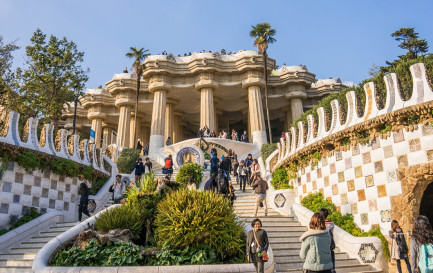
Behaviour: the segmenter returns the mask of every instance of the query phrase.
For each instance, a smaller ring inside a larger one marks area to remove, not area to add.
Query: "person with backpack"
[[[328,218],[329,213],[328,209],[324,208],[320,208],[318,212],[324,217],[325,221],[326,229],[329,233],[331,237],[331,245],[330,245],[332,264],[333,262],[333,268],[331,269],[332,273],[335,273],[335,249],[336,247],[335,242],[333,237],[334,227],[334,223],[331,221],[326,219]]]
[[[247,179],[247,173],[248,173],[245,165],[245,161],[243,160],[241,160],[239,165],[237,169],[237,174],[239,178],[240,186],[240,191],[241,189],[244,193],[245,192],[245,188]]]
[[[239,166],[239,161],[238,163],[237,158],[234,158],[232,164],[233,175],[235,176],[237,184],[238,182],[239,184],[239,177],[237,171],[237,170]]]
[[[410,257],[411,271],[416,273],[418,268],[420,273],[433,272],[433,231],[429,219],[425,216],[421,215],[416,218],[413,229],[412,234],[410,245],[411,256]]]
[[[225,155],[220,164],[220,170],[221,168],[224,172],[224,173],[228,179],[228,181],[231,181],[230,172],[231,160],[229,156],[230,155]]]
[[[217,192],[225,197],[229,198],[229,185],[228,180],[222,169],[220,169],[217,177],[216,178]]]
[[[267,209],[266,192],[269,188],[267,182],[260,177],[260,173],[256,173],[254,177],[255,181],[252,185],[253,188],[257,197],[256,198],[255,212],[254,217],[257,217],[257,213],[259,205],[264,204],[265,216],[266,218],[268,210]]]
[[[399,273],[402,273],[401,266],[401,261],[399,260],[403,259],[405,262],[409,273],[412,273],[411,268],[408,257],[408,246],[407,246],[403,231],[402,230],[399,225],[398,221],[394,220],[391,223],[391,229],[389,232],[389,236],[392,240],[391,249],[391,258],[395,260],[397,264],[397,269]]]
[[[211,174],[214,174],[216,176],[218,174],[219,164],[220,160],[219,159],[216,155],[217,154],[213,155],[210,161],[211,165]]]
[[[162,170],[162,173],[168,175],[171,179],[171,175],[173,174],[173,162],[172,157],[170,154],[165,160],[164,166]]]
[[[135,181],[140,181],[142,176],[145,172],[145,169],[141,156],[136,162],[134,167],[135,171]]]
[[[215,188],[217,188],[215,177],[216,177],[216,174],[212,173],[211,172],[210,177],[206,183],[205,183],[204,188],[205,192],[207,190],[209,190],[213,192],[215,191]]]
[[[81,222],[82,216],[83,213],[89,217],[91,217],[87,208],[89,200],[90,190],[86,183],[84,182],[82,183],[81,183],[79,188],[80,198],[78,212],[78,221]]]
[[[300,240],[302,242],[300,254],[300,257],[305,260],[303,268],[308,273],[319,272],[326,273],[330,273],[333,266],[330,247],[331,241],[331,237],[329,233],[326,228],[325,219],[322,214],[317,212],[313,214],[309,224],[310,229],[301,235]]]
[[[217,152],[215,144],[213,144],[212,147],[211,152],[210,150],[211,157],[216,156],[217,156]]]

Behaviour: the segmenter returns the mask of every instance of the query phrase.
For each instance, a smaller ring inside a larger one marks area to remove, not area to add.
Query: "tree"
[[[146,58],[146,57],[150,55],[150,54],[146,52],[150,51],[143,48],[138,49],[135,47],[130,47],[130,52],[126,53],[126,56],[129,58],[135,59],[132,65],[136,79],[137,83],[136,84],[137,89],[136,92],[136,98],[135,115],[134,120],[135,118],[134,135],[134,140],[133,147],[135,147],[136,143],[137,120],[138,104],[139,99],[140,79],[145,66],[143,62]]]
[[[400,56],[399,55],[400,59],[416,59],[420,55],[422,55],[428,51],[428,42],[424,39],[419,39],[419,33],[415,33],[414,28],[402,28],[392,33],[391,37],[395,37],[395,40],[401,42],[399,47],[409,51],[404,55]]]
[[[268,45],[275,42],[277,40],[272,37],[276,34],[276,30],[271,28],[270,23],[260,23],[255,26],[252,26],[252,30],[250,32],[250,37],[255,37],[254,44],[258,48],[259,52],[263,55],[264,63],[265,88],[265,105],[267,116],[267,120],[268,128],[270,143],[272,143],[272,136],[270,122],[268,102],[267,79],[267,51]]]
[[[43,33],[40,29],[37,29],[30,40],[32,45],[26,47],[26,69],[18,71],[17,76],[21,83],[19,95],[17,99],[22,107],[29,110],[23,114],[49,120],[57,128],[62,115],[63,104],[74,101],[74,86],[78,86],[81,90],[88,79],[87,73],[89,69],[83,70],[81,66],[83,59],[84,53],[78,51],[76,44],[72,41],[68,41],[65,37],[60,39],[53,35],[47,40],[47,35]]]
[[[9,103],[6,100],[9,94],[12,90],[16,88],[17,84],[16,80],[15,73],[12,68],[13,58],[12,52],[20,48],[13,42],[4,44],[2,36],[0,34],[0,96],[0,105],[5,105]]]

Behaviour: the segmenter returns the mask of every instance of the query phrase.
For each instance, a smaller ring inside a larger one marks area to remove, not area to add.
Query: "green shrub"
[[[42,215],[43,214],[39,213],[37,209],[33,207],[31,207],[23,216],[19,218],[17,222],[13,226],[11,229],[13,229],[25,224],[33,220]]]
[[[86,166],[82,167],[80,173],[83,177],[89,181],[94,181],[95,179],[94,170],[93,166],[89,165],[91,166]]]
[[[276,143],[266,143],[261,146],[261,153],[263,161],[264,162],[266,162],[266,160],[278,147]]]
[[[118,169],[120,173],[130,174],[134,169],[135,162],[136,162],[140,155],[140,150],[136,149],[123,149],[120,156],[117,161],[116,164]]]
[[[142,213],[138,210],[125,205],[114,208],[108,211],[96,218],[95,224],[98,231],[105,232],[115,229],[128,229],[137,234],[142,231],[143,219]]]
[[[35,153],[34,153],[30,151],[25,151],[27,152],[23,152],[17,155],[17,161],[20,166],[24,167],[26,171],[32,171],[40,167],[40,160]]]
[[[92,186],[90,190],[90,194],[92,195],[96,195],[98,192],[105,184],[108,180],[108,178],[101,177],[97,177],[99,178],[96,178],[95,182],[92,183]]]
[[[233,207],[227,198],[210,191],[192,191],[185,189],[181,189],[167,195],[165,199],[158,204],[158,214],[155,222],[158,247],[168,246],[173,249],[183,249],[189,246],[194,248],[198,248],[202,245],[206,245],[215,250],[217,255],[222,259],[240,255],[244,256],[245,240],[245,236],[242,222],[236,218]]]
[[[215,264],[218,262],[217,257],[215,250],[205,245],[196,248],[188,246],[183,249],[171,249],[166,247],[157,252],[157,255],[153,258],[149,259],[148,262],[151,265],[159,266],[182,265],[194,265],[211,264]]]
[[[317,212],[320,208],[324,208],[328,209],[329,213],[328,219],[344,230],[353,235],[359,237],[376,236],[381,240],[384,253],[385,257],[389,258],[390,255],[388,247],[388,243],[386,239],[380,231],[380,227],[372,228],[369,232],[365,232],[355,224],[354,219],[352,214],[347,214],[343,215],[338,211],[333,203],[324,199],[322,194],[320,192],[311,194],[302,199],[302,205],[314,212]]]
[[[289,184],[289,179],[287,173],[287,171],[283,168],[279,168],[275,170],[276,171],[272,174],[272,178],[271,183],[273,187],[277,190],[282,189],[291,189],[294,187]]]
[[[201,183],[203,175],[201,166],[195,163],[186,163],[185,165],[180,168],[178,173],[176,177],[176,182],[177,182],[183,185],[187,185],[189,180],[190,176],[194,176],[195,182],[197,186]]]
[[[382,126],[384,127],[380,129],[380,133],[383,134],[391,131],[392,129],[392,124],[390,123],[386,123]]]
[[[0,229],[0,236],[8,232],[10,230],[6,229]]]
[[[53,172],[60,175],[64,175],[70,177],[77,177],[79,173],[79,167],[77,163],[71,160],[61,158],[57,159],[51,160],[50,165]]]
[[[51,261],[51,266],[63,266],[67,267],[76,266],[137,266],[143,264],[143,257],[140,248],[130,243],[121,242],[117,242],[109,246],[108,245],[104,246],[98,243],[96,239],[92,239],[83,251],[76,247],[61,251],[55,255]]]

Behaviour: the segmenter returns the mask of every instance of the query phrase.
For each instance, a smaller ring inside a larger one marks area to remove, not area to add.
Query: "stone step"
[[[41,248],[39,247],[14,247],[10,249],[10,253],[16,254],[20,254],[37,253]]]
[[[290,266],[294,266],[289,268],[295,268],[302,267],[305,261],[301,259],[300,256],[290,256],[288,257],[275,257],[275,260],[278,265],[289,264]],[[359,264],[357,260],[355,259],[351,259],[347,258],[339,259],[338,260],[336,256],[336,266],[359,265],[357,264]]]
[[[299,242],[295,243],[291,243],[289,244],[285,243],[279,244],[275,243],[271,244],[272,249],[277,253],[277,252],[281,250],[281,251],[290,250],[294,250],[298,251],[298,255],[299,254],[301,247],[301,243]]]
[[[307,231],[307,228],[303,226],[295,226],[277,227],[269,226],[265,229],[269,234],[273,232],[284,232],[301,231]]]
[[[282,238],[280,239],[289,238],[297,238],[299,242],[300,235],[301,236],[304,232],[302,231],[299,231],[295,232],[289,232],[291,233],[283,232],[276,232],[268,233],[268,238]]]
[[[6,266],[10,267],[21,266],[30,266],[31,268],[33,261],[33,259],[26,259],[28,260],[18,259],[0,259],[0,266]]]
[[[299,258],[300,260],[299,252],[300,254],[300,249],[294,249],[292,250],[275,250],[273,254],[275,258],[286,259],[292,259],[296,258],[297,259]],[[349,258],[346,252],[336,252],[335,254],[335,258],[340,260]]]
[[[69,229],[70,229],[70,227],[62,226],[52,226],[51,228],[50,226],[48,230],[51,231],[59,231],[64,232]]]
[[[0,266],[0,272],[9,273],[27,273],[32,272],[32,266],[13,266],[15,267]]]
[[[66,227],[70,228],[76,226],[77,224],[77,222],[63,222],[59,223],[56,223],[56,227]]]
[[[65,231],[41,231],[40,234],[40,236],[44,237],[47,236],[55,237],[63,233]]]
[[[293,217],[288,217],[281,215],[277,215],[279,216],[269,216],[260,220],[263,222],[280,222],[278,221],[284,222],[288,221],[292,222],[298,222],[293,220]],[[240,217],[238,217],[242,220],[248,221],[252,221],[254,218],[255,217],[242,216]]]
[[[33,260],[36,255],[36,253],[32,253],[18,254],[6,253],[8,254],[0,254],[0,260],[5,260],[9,259],[18,260],[20,259],[25,260]]]
[[[25,242],[21,242],[20,247],[27,248],[27,247],[32,248],[38,247],[41,248],[47,243],[43,242],[37,242],[27,241]]]
[[[336,272],[340,273],[359,272],[367,272],[371,271],[370,266],[371,265],[364,265],[359,264],[359,265],[339,266],[338,266],[335,268]],[[277,264],[275,267],[275,269],[277,273],[282,272],[301,273],[303,273],[302,266],[299,268],[286,269],[282,268]]]
[[[287,244],[292,243],[296,243],[300,241],[299,238],[299,236],[287,237],[269,237],[270,233],[268,236],[268,239],[271,245],[275,244],[276,243],[283,243]]]
[[[47,243],[52,239],[55,237],[49,236],[45,236],[39,237],[39,236],[37,237],[32,237],[26,242],[34,242]]]

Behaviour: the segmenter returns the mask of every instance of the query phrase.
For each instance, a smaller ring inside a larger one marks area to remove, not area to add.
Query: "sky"
[[[307,0],[264,1],[222,0],[217,1],[167,0],[150,1],[128,0],[76,0],[72,1],[52,0],[25,1],[21,0],[0,0],[0,34],[6,42],[15,41],[22,48],[14,54],[14,65],[24,67],[25,47],[30,44],[30,37],[38,27],[46,34],[64,37],[75,42],[79,50],[85,52],[83,66],[90,69],[87,88],[95,88],[106,83],[112,78],[114,73],[121,73],[124,67],[130,68],[132,61],[124,56],[131,46],[149,49],[152,54],[159,54],[165,50],[176,55],[190,52],[205,50],[219,51],[223,48],[231,51],[253,49],[253,38],[248,36],[252,25],[268,21],[276,31],[276,43],[270,45],[268,52],[270,57],[276,59],[279,66],[305,64],[311,73],[315,73],[317,78],[339,77],[343,81],[358,83],[369,76],[368,72],[373,63],[380,66],[405,53],[390,34],[402,27],[414,27],[417,32],[433,46],[433,23],[431,16],[433,0],[365,0],[361,1]]]

